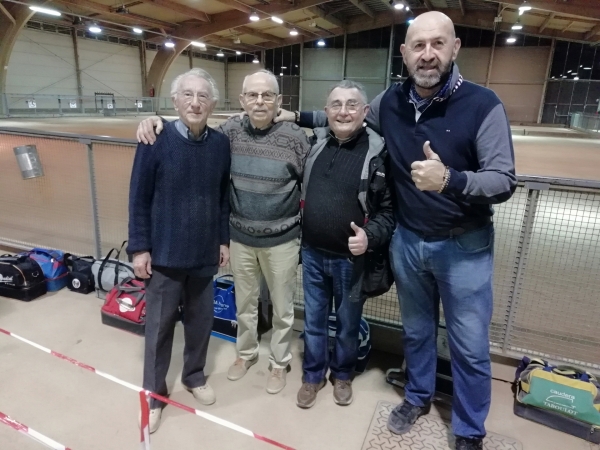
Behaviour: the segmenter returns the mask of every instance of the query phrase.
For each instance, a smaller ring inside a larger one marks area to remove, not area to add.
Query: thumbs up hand
[[[413,162],[411,166],[411,177],[417,188],[422,191],[438,191],[442,187],[444,180],[444,176],[446,169],[445,165],[441,161],[440,157],[430,148],[430,141],[426,141],[423,146],[423,149],[426,160]]]
[[[366,252],[368,244],[368,239],[366,234],[364,230],[353,223],[355,222],[351,222],[351,227],[355,234],[355,236],[349,237],[348,242],[348,246],[351,253],[355,256],[361,255]]]

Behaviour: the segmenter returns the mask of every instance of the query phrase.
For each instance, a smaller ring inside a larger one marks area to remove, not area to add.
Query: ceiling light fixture
[[[294,28],[290,30],[289,33],[292,36],[297,36],[299,34],[298,31]]]
[[[326,45],[324,40],[322,39],[320,39],[317,43],[318,46],[322,47]]]
[[[593,68],[591,67],[583,67],[583,70],[590,70]]]
[[[34,6],[29,6],[29,9],[35,12],[46,14],[54,16],[61,16],[60,12],[55,10],[46,8]]]
[[[102,30],[98,25],[94,24],[93,24],[88,27],[88,30],[93,33],[101,33],[102,31]]]
[[[506,42],[510,44],[515,43],[517,39],[515,38],[517,37],[510,37],[506,39]]]
[[[219,50],[217,54],[215,55],[218,57],[223,57],[225,56],[222,50]]]
[[[281,18],[274,16],[272,16],[271,19],[272,21],[277,23],[279,24],[283,24],[283,20]]]
[[[524,1],[522,5],[518,8],[519,11],[519,15],[522,15],[523,13],[532,9],[531,5],[526,1]]]
[[[191,45],[195,47],[206,48],[206,44],[205,44],[201,42],[192,41],[191,44]]]
[[[287,69],[287,66],[281,66],[281,69]]]
[[[256,12],[252,12],[252,13],[249,18],[251,21],[255,22],[260,20],[260,18],[257,14]]]
[[[236,55],[241,55],[241,52],[240,51],[236,51]]]
[[[143,34],[143,30],[141,28],[133,27],[132,30],[135,34]]]
[[[575,75],[574,80],[579,80],[579,78],[580,77],[576,76]]]
[[[252,63],[257,64],[259,63],[259,61],[257,57],[255,55],[254,61],[253,59]]]
[[[511,29],[514,30],[522,30],[523,26],[521,23],[521,21],[520,16],[515,23],[515,24],[512,25]]]
[[[170,40],[165,41],[164,46],[165,44],[165,47],[169,48],[173,48],[175,47],[175,43],[173,41],[169,39]]]
[[[406,6],[403,2],[396,0],[390,0],[389,3],[395,9],[399,11],[403,11]]]

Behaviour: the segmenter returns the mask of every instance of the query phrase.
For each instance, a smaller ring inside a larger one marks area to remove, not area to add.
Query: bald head
[[[418,92],[421,96],[428,97],[436,93],[441,87],[452,67],[452,62],[456,59],[460,46],[460,39],[456,38],[453,23],[449,17],[442,13],[435,11],[431,11],[420,15],[412,22],[407,31],[405,42],[401,47],[401,52],[406,66]]]
[[[456,35],[455,34],[454,25],[451,19],[446,15],[437,11],[430,11],[417,16],[408,28],[405,41],[408,42],[414,34],[424,31],[433,31],[435,30],[449,37],[449,39],[455,39]]]

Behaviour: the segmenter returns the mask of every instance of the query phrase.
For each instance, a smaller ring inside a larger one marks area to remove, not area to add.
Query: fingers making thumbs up
[[[364,230],[356,225],[353,221],[350,225],[356,236],[349,237],[348,242],[348,246],[351,253],[355,256],[361,255],[366,252],[368,244],[368,239],[366,234]]]
[[[443,186],[444,180],[444,176],[446,169],[440,158],[431,148],[430,141],[426,141],[423,146],[423,150],[426,160],[413,162],[411,166],[411,177],[417,188],[422,191],[438,191]]]

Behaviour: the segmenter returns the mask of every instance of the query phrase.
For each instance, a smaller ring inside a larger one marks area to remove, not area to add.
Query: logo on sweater
[[[13,283],[13,281],[14,277],[12,276],[9,277],[7,276],[0,275],[0,282],[3,283]]]

